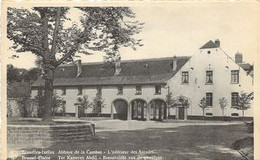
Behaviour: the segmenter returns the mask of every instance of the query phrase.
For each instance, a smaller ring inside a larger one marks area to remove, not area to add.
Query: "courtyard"
[[[52,159],[58,159],[57,154],[64,156],[67,159],[80,159],[80,157],[84,157],[86,159],[112,159],[116,157],[120,159],[130,158],[137,159],[153,159],[176,160],[239,160],[243,158],[241,156],[236,150],[232,149],[232,143],[240,139],[250,136],[253,136],[246,132],[246,126],[241,122],[200,121],[183,121],[161,122],[149,121],[151,122],[136,121],[104,120],[92,122],[96,124],[96,134],[94,139],[86,143],[78,143],[54,144],[48,148],[32,147],[20,148],[13,146],[9,146],[9,157],[12,157],[13,151],[18,151],[21,153],[28,153],[27,156],[34,157],[33,153],[37,153],[36,151],[47,153],[42,156],[48,156]],[[20,154],[17,159],[21,159],[21,156],[25,156],[25,154]],[[79,153],[74,152],[79,150]]]

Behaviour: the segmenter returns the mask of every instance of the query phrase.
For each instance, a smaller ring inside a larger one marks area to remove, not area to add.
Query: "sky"
[[[184,55],[188,55],[192,56],[202,45],[211,40],[219,39],[221,47],[229,56],[233,58],[236,52],[241,52],[245,62],[254,63],[255,57],[259,52],[259,39],[260,17],[259,6],[255,3],[245,3],[231,2],[227,3],[222,2],[214,3],[184,3],[170,3],[166,4],[158,3],[151,3],[144,5],[131,5],[130,7],[136,14],[136,19],[145,23],[142,32],[136,37],[143,39],[144,46],[140,47],[135,51],[130,48],[121,48],[120,52],[122,60],[146,58],[168,57],[176,55],[179,56]],[[15,67],[26,68],[30,68],[35,66],[34,63],[35,57],[30,53],[21,53],[17,59],[8,58],[8,63],[12,63]],[[104,54],[100,53],[89,56],[82,56],[82,62],[93,62],[102,61]],[[78,15],[78,11],[72,9],[70,17],[77,22],[79,18]],[[7,54],[10,58],[14,51],[8,50]],[[11,46],[12,42],[7,39],[7,45]]]

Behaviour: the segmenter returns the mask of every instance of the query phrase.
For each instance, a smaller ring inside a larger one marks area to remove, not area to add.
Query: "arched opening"
[[[115,120],[116,119],[127,120],[127,116],[128,104],[126,100],[122,99],[118,99],[113,102],[113,103],[115,110],[115,112],[113,116]]]
[[[167,106],[164,100],[159,99],[155,99],[151,101],[150,104],[150,119],[153,120],[158,120],[160,121],[164,119],[167,119]]]
[[[132,110],[132,114],[131,116],[133,120],[146,120],[147,106],[147,104],[145,100],[139,99],[134,99],[136,100],[132,100],[131,103]]]

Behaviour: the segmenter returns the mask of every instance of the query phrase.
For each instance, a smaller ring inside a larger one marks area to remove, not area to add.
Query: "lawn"
[[[76,159],[80,159],[80,157],[88,157],[90,160],[92,155],[96,155],[101,159],[105,158],[102,156],[107,156],[111,159],[116,156],[123,160],[124,156],[131,157],[143,157],[147,159],[153,159],[176,160],[240,160],[242,159],[239,153],[235,150],[233,150],[231,146],[236,140],[244,138],[248,136],[245,125],[241,124],[219,125],[191,125],[193,124],[187,126],[163,128],[150,128],[138,130],[109,131],[97,132],[95,139],[83,144],[78,143],[78,144],[69,143],[65,144],[55,144],[48,148],[44,149],[46,151],[53,151],[57,154],[59,151],[68,152],[63,154],[60,152],[61,155],[68,159],[67,155],[74,157]],[[56,155],[48,154],[53,159],[58,159]],[[34,148],[29,150],[31,151],[35,149],[41,151],[43,150]],[[78,154],[73,154],[76,151],[82,152]],[[113,154],[108,154],[114,151],[118,152]]]

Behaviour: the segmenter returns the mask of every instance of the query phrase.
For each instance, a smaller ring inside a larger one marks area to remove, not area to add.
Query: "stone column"
[[[127,120],[132,120],[132,107],[131,103],[129,103],[128,108],[128,113],[127,116],[128,114]]]
[[[146,119],[148,121],[150,121],[150,105],[147,105],[147,110],[146,111],[147,113],[146,116],[147,114]]]
[[[178,110],[179,112],[178,106],[174,107],[176,108],[176,114],[175,119],[177,119],[178,121],[179,117]]]
[[[113,109],[114,107],[114,103],[112,101],[111,106],[111,119],[114,119]]]

